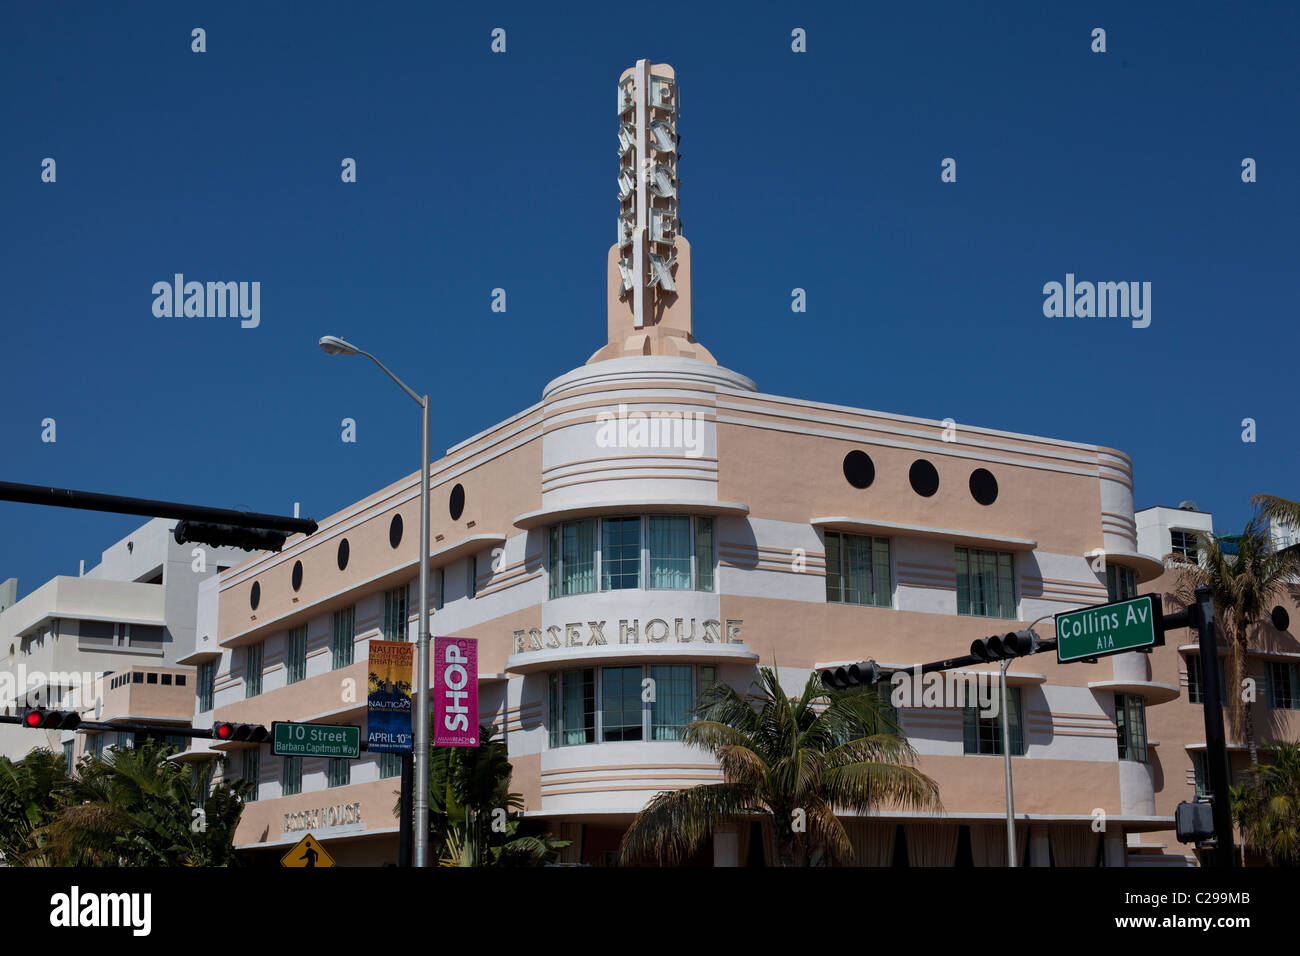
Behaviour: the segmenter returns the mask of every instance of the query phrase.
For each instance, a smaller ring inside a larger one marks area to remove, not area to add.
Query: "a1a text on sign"
[[[479,747],[478,730],[478,693],[477,642],[474,638],[434,637],[434,746],[450,746]]]
[[[1062,663],[1112,655],[1147,647],[1162,645],[1164,641],[1162,605],[1159,596],[1148,594],[1131,599],[1055,614],[1058,660]]]
[[[331,725],[285,722],[277,721],[272,723],[273,754],[279,756],[303,756],[360,759],[360,727],[353,725]]]

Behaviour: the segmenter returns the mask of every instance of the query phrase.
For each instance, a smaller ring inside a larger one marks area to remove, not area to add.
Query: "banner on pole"
[[[479,747],[478,730],[478,693],[477,640],[473,638],[434,637],[434,746]]]
[[[372,640],[369,645],[367,719],[367,750],[374,752],[412,753],[412,667],[414,655],[414,645],[407,642],[379,641]]]

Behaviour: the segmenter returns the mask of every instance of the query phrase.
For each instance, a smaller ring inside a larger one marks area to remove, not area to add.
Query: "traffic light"
[[[996,661],[1030,655],[1039,651],[1041,640],[1032,628],[979,639],[972,642],[970,655],[981,662]]]
[[[270,739],[270,735],[267,729],[261,725],[221,722],[214,725],[211,731],[211,738],[220,741],[261,743]]]
[[[231,525],[183,520],[178,523],[173,534],[177,544],[194,543],[206,544],[213,547],[236,547],[247,551],[264,550],[275,552],[281,551],[289,532],[268,529],[237,527]]]
[[[55,729],[72,730],[79,726],[81,719],[80,714],[73,711],[50,711],[38,707],[34,708],[25,708],[19,713],[22,725],[30,729]]]
[[[1192,803],[1182,802],[1177,805],[1175,815],[1177,840],[1183,843],[1200,843],[1211,839],[1216,835],[1211,804],[1203,802]]]
[[[845,689],[852,687],[875,684],[881,679],[882,671],[878,664],[872,660],[834,668],[825,669],[820,673],[823,686],[829,689]]]

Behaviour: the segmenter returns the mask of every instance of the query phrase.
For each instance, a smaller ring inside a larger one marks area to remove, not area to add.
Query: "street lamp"
[[[340,337],[329,335],[319,339],[319,346],[326,355],[363,355],[371,360],[422,408],[420,487],[419,584],[419,624],[416,648],[417,665],[415,710],[413,732],[414,818],[414,867],[427,867],[428,817],[428,751],[429,619],[428,593],[429,517],[429,421],[430,403],[428,395],[419,396],[373,355],[347,342]]]

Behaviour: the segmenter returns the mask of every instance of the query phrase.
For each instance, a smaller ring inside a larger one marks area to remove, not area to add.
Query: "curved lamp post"
[[[415,707],[413,732],[414,818],[414,867],[427,867],[428,819],[428,695],[430,658],[428,625],[429,617],[428,597],[429,513],[429,395],[420,396],[397,377],[373,355],[347,342],[341,337],[326,335],[319,340],[319,347],[328,355],[362,355],[372,360],[422,409],[419,559],[419,623],[416,647],[417,666]]]

